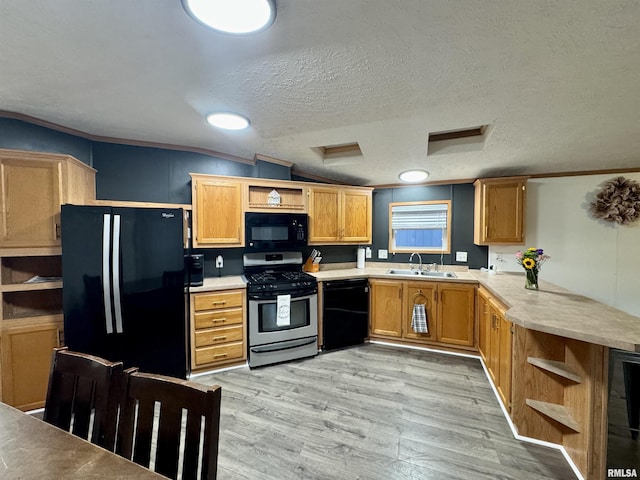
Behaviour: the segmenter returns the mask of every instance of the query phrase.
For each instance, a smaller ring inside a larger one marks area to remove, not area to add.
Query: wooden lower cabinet
[[[433,343],[456,346],[467,349],[474,348],[475,290],[475,285],[463,283],[419,281],[410,282],[376,279],[371,279],[371,335],[400,338],[410,342]],[[411,327],[414,303],[424,303],[427,316],[428,333],[417,333]]]
[[[474,347],[475,286],[461,283],[446,282],[437,284],[437,310],[436,319],[437,323],[436,340],[445,344],[467,347]]]
[[[371,296],[371,307],[370,312],[371,334],[400,338],[402,335],[403,286],[401,282],[386,280],[378,280],[370,279]]]
[[[511,412],[512,398],[511,389],[512,383],[513,324],[505,318],[506,307],[498,301],[484,288],[480,286],[478,293],[479,350],[492,381],[499,395],[504,406]]]
[[[191,295],[191,367],[193,371],[215,368],[245,362],[247,357],[245,317],[246,311],[246,297],[244,289],[237,289],[212,292],[195,293]]]
[[[25,411],[44,407],[49,376],[53,349],[60,346],[63,326],[62,320],[52,319],[32,323],[25,325],[21,322],[16,322],[14,327],[10,322],[5,322],[2,334],[2,401],[8,404]]]
[[[407,282],[403,301],[404,311],[402,315],[403,331],[403,338],[414,341],[435,341],[437,337],[435,320],[437,312],[437,308],[435,300],[437,289],[434,283],[428,282],[414,282],[416,283]],[[420,303],[425,305],[425,310],[427,317],[427,321],[428,333],[416,333],[411,327],[412,321],[413,307],[415,303]]]

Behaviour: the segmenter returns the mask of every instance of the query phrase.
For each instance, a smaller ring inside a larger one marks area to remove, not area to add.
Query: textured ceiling
[[[193,21],[184,11],[179,0],[0,0],[0,110],[23,114],[94,135],[207,149],[250,159],[257,153],[291,162],[296,170],[352,184],[377,185],[398,183],[397,174],[407,168],[424,168],[431,173],[430,182],[502,175],[640,167],[640,1],[567,0],[560,2],[449,0],[279,0],[276,22],[267,30],[254,36],[228,36],[211,31]],[[483,150],[427,155],[428,133],[491,124]],[[204,116],[214,110],[234,110],[251,118],[250,130],[232,133],[217,131],[205,123]],[[316,146],[358,143],[364,156],[325,165]]]

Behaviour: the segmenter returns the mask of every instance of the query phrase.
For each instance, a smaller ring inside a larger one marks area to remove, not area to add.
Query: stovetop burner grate
[[[310,282],[310,281],[315,282],[316,281],[314,277],[306,273],[299,271],[280,271],[276,272],[272,271],[265,271],[246,275],[248,283],[255,284],[278,283],[278,284],[285,283],[299,282],[303,281]]]

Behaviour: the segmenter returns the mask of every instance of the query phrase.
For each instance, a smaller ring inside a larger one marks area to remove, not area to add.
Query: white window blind
[[[420,205],[397,205],[392,207],[392,230],[436,229],[446,229],[447,225],[448,204],[422,204]]]

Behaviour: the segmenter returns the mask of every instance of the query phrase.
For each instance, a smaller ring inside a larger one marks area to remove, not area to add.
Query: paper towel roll
[[[361,269],[365,268],[365,249],[361,247],[357,249],[357,263],[356,267]]]

